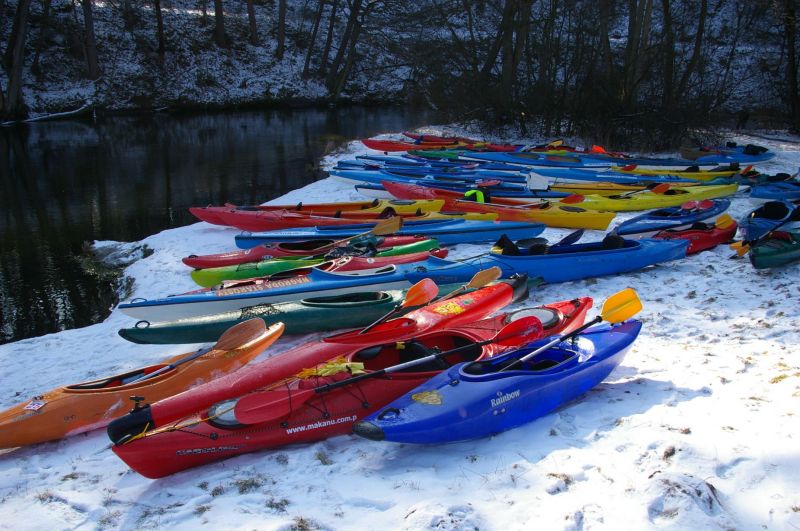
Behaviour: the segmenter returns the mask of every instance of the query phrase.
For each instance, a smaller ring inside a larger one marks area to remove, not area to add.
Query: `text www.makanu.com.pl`
[[[286,433],[290,434],[307,431],[309,430],[326,427],[343,423],[354,422],[358,419],[356,415],[352,415],[336,419],[325,420],[306,425],[286,429]]]

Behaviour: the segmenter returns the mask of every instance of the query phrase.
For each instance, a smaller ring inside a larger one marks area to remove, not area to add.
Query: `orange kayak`
[[[279,338],[285,328],[281,322],[267,328],[263,320],[255,318],[238,324],[227,330],[211,348],[170,358],[158,364],[101,379],[61,387],[40,395],[0,413],[0,448],[11,448],[59,439],[106,426],[110,421],[127,413],[131,404],[129,397],[141,397],[149,403],[166,398],[240,368],[255,358],[266,348]]]

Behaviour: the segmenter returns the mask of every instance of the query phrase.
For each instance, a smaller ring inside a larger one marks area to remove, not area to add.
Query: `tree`
[[[220,47],[227,47],[227,41],[224,23],[224,14],[222,0],[214,0],[214,9],[215,25],[214,36],[216,44]]]
[[[789,104],[792,120],[792,125],[795,130],[800,131],[800,94],[798,94],[798,82],[796,44],[796,15],[795,0],[784,0],[783,11],[784,31],[787,49],[787,97]]]
[[[327,71],[328,63],[333,39],[336,16],[339,0],[333,0],[331,10],[325,44],[320,62],[319,71],[319,76],[325,76]]]
[[[24,59],[25,43],[28,26],[27,20],[30,8],[31,0],[20,0],[15,13],[13,27],[7,50],[5,65],[8,73],[8,95],[0,109],[0,114],[7,118],[17,118],[23,115],[22,86],[22,78]]]
[[[84,23],[84,41],[85,53],[87,64],[87,77],[92,80],[98,79],[100,75],[97,52],[96,41],[94,30],[94,21],[92,4],[93,0],[81,0],[81,4],[83,9]]]
[[[286,8],[287,10],[286,0],[279,0],[279,10],[277,26],[277,46],[275,54],[276,59],[281,60],[283,57],[285,49],[285,37],[286,15]]]
[[[259,41],[258,36],[256,21],[254,5],[254,0],[247,0],[247,7],[249,30],[249,41],[253,46],[258,45]]]
[[[157,39],[158,45],[157,52],[160,58],[163,60],[165,52],[165,47],[164,30],[162,13],[161,8],[161,0],[153,0],[153,3],[156,16],[157,26]]]
[[[325,0],[318,0],[318,7],[315,16],[312,30],[304,63],[302,74],[303,78],[308,77],[311,58],[314,48],[325,4]]]

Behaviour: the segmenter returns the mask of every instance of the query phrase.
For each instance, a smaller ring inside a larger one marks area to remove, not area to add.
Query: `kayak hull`
[[[500,368],[541,346],[544,342],[538,342],[482,363],[462,363],[438,375],[356,424],[354,433],[376,440],[422,444],[455,442],[490,436],[521,426],[547,414],[599,384],[619,365],[641,330],[641,322],[629,321],[617,326],[592,328],[573,342],[560,343],[518,367],[499,372]]]
[[[730,205],[730,200],[716,200],[707,208],[699,208],[685,209],[681,206],[664,208],[642,214],[629,219],[617,226],[613,231],[620,235],[628,235],[632,234],[651,235],[662,230],[682,228],[688,227],[697,222],[716,217],[726,211]]]
[[[192,353],[175,356],[155,365],[92,381],[60,387],[0,413],[0,448],[10,448],[59,439],[103,427],[116,418],[126,414],[132,404],[128,398],[135,395],[144,397],[148,401],[157,401],[234,371],[247,364],[281,336],[283,325],[279,323],[267,328],[262,321],[255,319],[238,325],[232,332],[236,335],[236,347],[225,350],[212,350],[201,356],[150,378],[138,381],[134,380],[176,362]]]
[[[786,231],[776,232],[769,237],[756,243],[750,250],[749,256],[752,264],[756,269],[764,269],[784,266],[796,262],[800,259],[800,230],[795,230],[791,231]]]
[[[735,236],[738,226],[734,221],[731,225],[725,228],[719,228],[712,225],[696,224],[686,229],[675,229],[660,231],[653,236],[654,239],[663,240],[687,240],[689,243],[687,250],[687,255],[695,254],[704,250],[708,250],[722,243],[730,242]],[[696,225],[704,225],[702,228]]]

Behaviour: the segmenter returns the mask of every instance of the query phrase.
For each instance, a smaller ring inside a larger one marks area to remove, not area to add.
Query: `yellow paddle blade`
[[[369,232],[374,235],[384,235],[393,234],[400,230],[402,226],[402,218],[399,216],[395,216],[378,222]]]
[[[636,292],[631,288],[627,288],[607,298],[601,309],[601,316],[603,320],[613,324],[622,322],[636,315],[642,308],[642,304]]]
[[[737,256],[743,256],[748,253],[750,249],[750,245],[743,241],[739,241],[732,243],[729,247],[736,252]]]
[[[727,214],[722,214],[715,222],[715,226],[720,229],[725,229],[731,227],[735,222],[731,216]]]
[[[563,145],[563,140],[559,139],[546,144],[548,145],[546,146],[552,148],[557,147]]]
[[[401,307],[404,308],[415,306],[420,306],[426,304],[435,298],[438,294],[438,286],[430,279],[426,278],[411,286],[407,292]]]
[[[494,281],[500,278],[502,271],[499,267],[494,266],[476,273],[465,287],[465,289],[474,289],[482,287],[486,285],[490,282]]]

